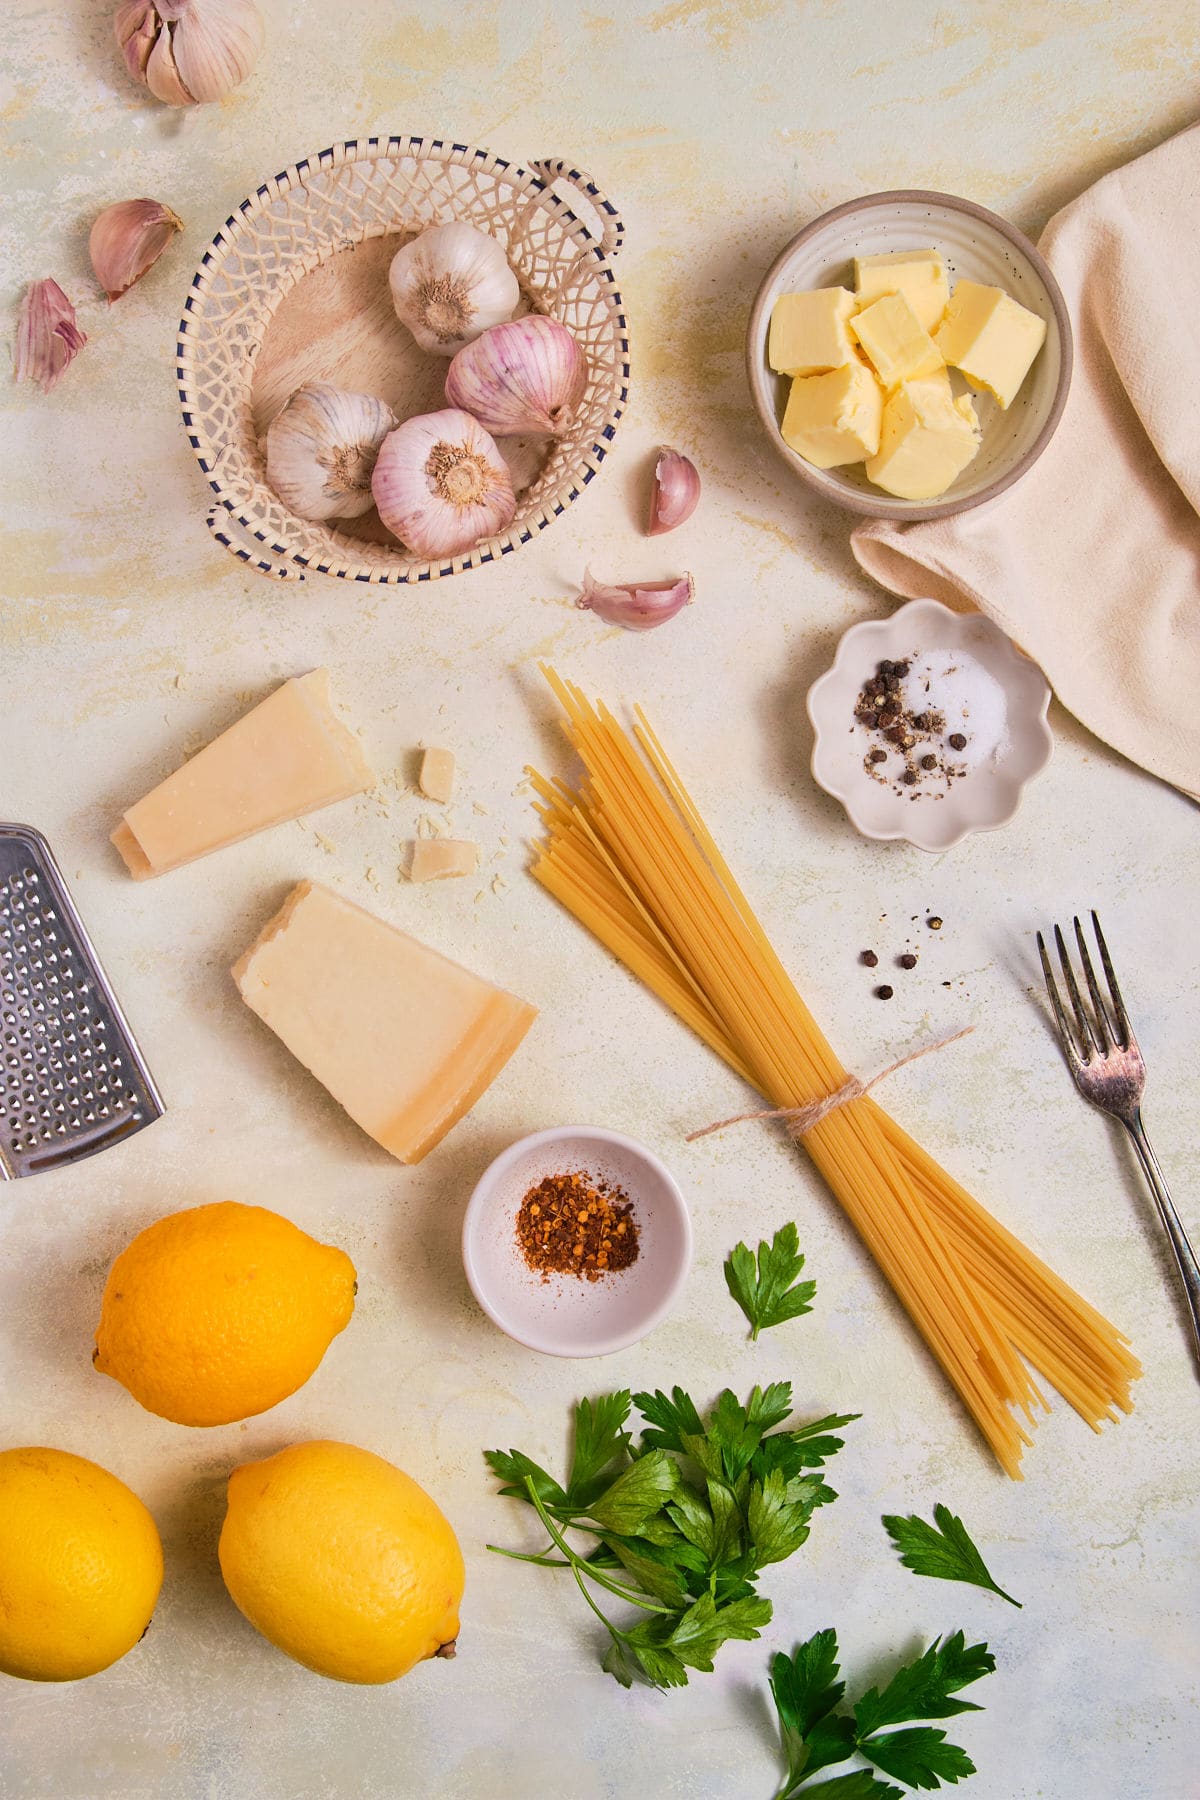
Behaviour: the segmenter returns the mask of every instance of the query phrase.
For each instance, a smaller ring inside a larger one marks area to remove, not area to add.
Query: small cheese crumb
[[[422,814],[418,822],[417,829],[417,838],[422,839],[430,838],[434,835],[432,818],[427,814]]]
[[[418,777],[419,790],[427,797],[444,805],[450,801],[453,792],[455,773],[455,759],[452,753],[443,749],[430,748],[423,751]]]
[[[479,816],[490,816],[488,808],[478,801],[474,801],[472,811]]]
[[[443,839],[435,842],[418,841],[414,846],[409,878],[416,884],[475,872],[478,860],[478,847],[474,843],[462,840]]]
[[[318,845],[327,855],[333,856],[337,854],[337,848],[335,843],[321,833],[318,832],[314,834]]]
[[[491,885],[492,891],[496,896],[508,891],[509,884],[504,879],[501,875],[497,874],[493,879]]]

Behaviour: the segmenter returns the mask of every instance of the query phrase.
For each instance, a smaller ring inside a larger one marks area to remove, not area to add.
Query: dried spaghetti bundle
[[[535,877],[775,1108],[798,1108],[840,1089],[848,1078],[790,980],[640,708],[632,738],[607,709],[544,669],[566,713],[565,732],[587,770],[580,792],[531,772],[546,833],[533,869]],[[867,1095],[840,1106],[804,1135],[803,1144],[901,1299],[1005,1470],[1016,1479],[1037,1406],[1047,1407],[1025,1364],[1030,1363],[1094,1429],[1131,1409],[1130,1383],[1142,1372],[1124,1337],[971,1197]]]

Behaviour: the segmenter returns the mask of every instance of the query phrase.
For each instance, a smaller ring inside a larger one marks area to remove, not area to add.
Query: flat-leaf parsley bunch
[[[603,1624],[611,1641],[602,1666],[626,1687],[638,1678],[662,1689],[687,1684],[689,1669],[712,1671],[715,1653],[727,1639],[756,1639],[773,1614],[770,1601],[755,1588],[763,1568],[790,1557],[807,1539],[813,1512],[837,1497],[819,1472],[844,1441],[834,1434],[860,1415],[831,1415],[807,1425],[777,1430],[791,1414],[791,1384],[784,1382],[753,1390],[744,1406],[728,1388],[705,1418],[682,1388],[632,1395],[627,1391],[580,1402],[575,1411],[574,1449],[565,1486],[521,1452],[493,1450],[485,1454],[506,1495],[529,1503],[539,1516],[549,1541],[542,1552],[528,1554],[488,1547],[514,1559],[570,1571],[584,1599]],[[645,1615],[618,1625],[601,1608],[596,1591],[609,1594]],[[638,1440],[627,1427],[632,1406],[644,1422]],[[592,1538],[582,1553],[567,1540],[567,1531]]]

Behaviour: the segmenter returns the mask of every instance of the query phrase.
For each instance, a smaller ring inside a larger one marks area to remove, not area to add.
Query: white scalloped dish
[[[1051,690],[1041,670],[988,617],[957,614],[930,598],[908,602],[887,619],[860,623],[843,634],[832,668],[810,688],[806,705],[815,733],[811,770],[819,786],[841,802],[859,833],[877,840],[903,840],[931,853],[948,849],[971,833],[1005,825],[1017,811],[1025,784],[1043,770],[1052,755],[1053,738],[1046,718]],[[890,742],[887,730],[858,716],[859,698],[882,664],[906,665],[900,680],[908,714],[922,720],[911,746]]]

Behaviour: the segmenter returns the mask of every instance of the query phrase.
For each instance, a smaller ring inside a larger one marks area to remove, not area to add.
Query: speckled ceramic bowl
[[[571,1126],[543,1131],[516,1142],[490,1165],[475,1188],[463,1222],[462,1251],[467,1280],[480,1306],[503,1331],[529,1348],[564,1357],[592,1357],[611,1353],[637,1342],[667,1316],[682,1292],[690,1267],[692,1247],[691,1219],[678,1183],[656,1155],[630,1138],[599,1127]],[[622,1190],[631,1202],[639,1233],[639,1256],[629,1268],[592,1282],[569,1275],[542,1276],[528,1267],[517,1244],[516,1218],[525,1194],[548,1175],[580,1171]]]
[[[811,770],[818,784],[841,802],[856,828],[870,839],[903,840],[931,853],[948,849],[972,832],[998,828],[1017,812],[1025,784],[1044,769],[1052,754],[1053,741],[1046,716],[1052,691],[1041,670],[989,619],[980,614],[958,614],[929,598],[908,602],[887,619],[860,623],[842,635],[833,667],[810,688],[806,705],[815,733]],[[881,741],[855,718],[855,704],[865,682],[884,660],[903,661],[933,652],[944,653],[948,662],[963,653],[990,678],[989,694],[995,702],[997,688],[1003,696],[1004,730],[997,748],[960,778],[947,779],[938,771],[923,785],[909,789],[894,774],[871,775],[865,765],[870,749]]]
[[[961,512],[998,496],[1026,473],[1045,449],[1061,417],[1070,384],[1073,352],[1069,316],[1058,283],[1032,243],[1012,225],[974,202],[935,192],[900,190],[870,195],[831,209],[803,229],[780,253],[762,283],[753,310],[747,341],[748,377],[756,409],[775,450],[806,485],[857,514],[900,521],[938,518]],[[952,287],[959,278],[1000,287],[1047,322],[1047,337],[1013,404],[1005,411],[988,395],[973,396],[982,428],[982,445],[975,459],[940,498],[912,502],[891,496],[870,483],[861,464],[820,470],[786,446],[780,432],[790,379],[771,371],[766,357],[770,317],[776,298],[783,293],[852,283],[854,257],[931,247],[943,254]]]

